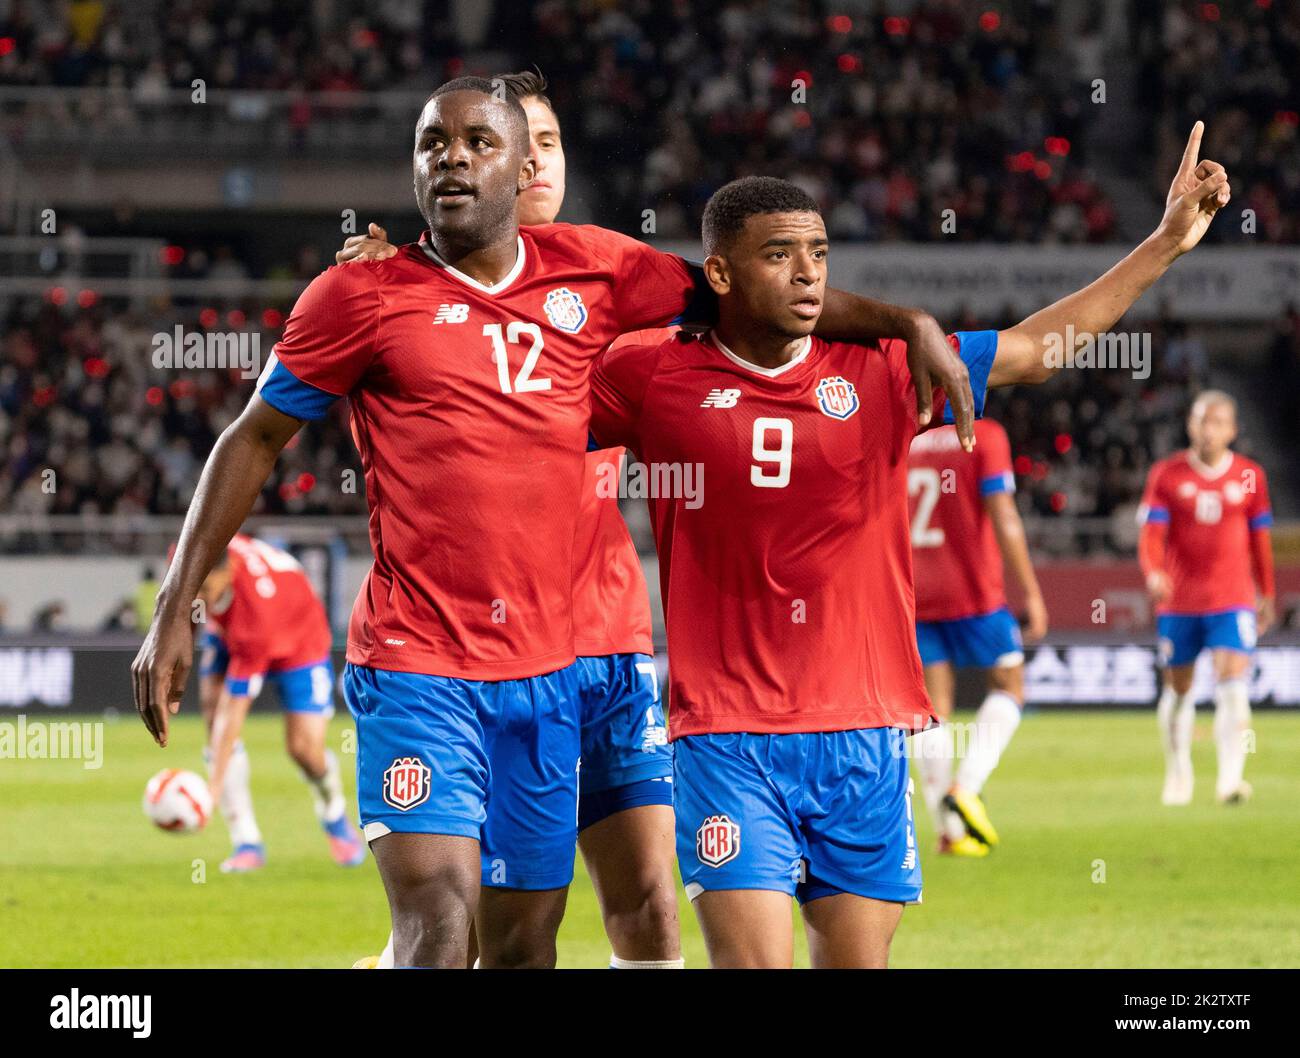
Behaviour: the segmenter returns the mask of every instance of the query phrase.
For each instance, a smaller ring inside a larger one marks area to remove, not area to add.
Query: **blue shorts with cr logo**
[[[575,666],[522,680],[482,681],[374,669],[348,663],[344,673],[345,698],[356,722],[358,798],[361,822],[368,841],[392,832],[440,834],[478,838],[481,849],[484,886],[531,890],[562,888],[572,880],[577,831],[577,775],[579,756],[579,673]]]
[[[830,732],[787,734],[730,733],[683,736],[675,742],[675,805],[679,865],[688,896],[694,899],[704,891],[735,889],[773,890],[793,895],[802,903],[843,892],[892,902],[913,903],[921,900],[921,874],[912,815],[912,787],[903,732],[892,727]]]
[[[1021,633],[1015,618],[1005,606],[985,614],[945,621],[917,622],[916,631],[919,655],[924,666],[947,662],[958,668],[990,668],[1020,664],[1024,659]]]
[[[1256,612],[1245,607],[1204,614],[1162,614],[1157,617],[1157,629],[1161,664],[1175,667],[1192,664],[1203,649],[1226,649],[1246,653],[1254,652],[1256,644]]]
[[[233,695],[257,698],[268,680],[276,689],[284,712],[317,714],[330,718],[334,712],[333,699],[334,673],[330,657],[292,668],[270,667],[266,672],[234,678],[227,673],[230,657],[224,638],[212,631],[205,631],[200,638],[201,653],[198,668],[201,676],[223,676],[226,689]]]

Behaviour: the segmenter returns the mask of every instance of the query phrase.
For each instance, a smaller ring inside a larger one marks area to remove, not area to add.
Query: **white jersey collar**
[[[1230,450],[1226,451],[1217,465],[1211,466],[1205,463],[1196,453],[1193,449],[1188,449],[1187,458],[1190,465],[1203,479],[1212,480],[1222,476],[1230,469],[1234,458],[1234,453]]]
[[[508,273],[498,283],[488,286],[446,263],[428,241],[420,243],[421,248],[432,261],[454,278],[466,285],[485,294],[494,295],[500,293],[510,286],[523,270],[526,258],[524,240],[518,235],[516,261]]]
[[[806,359],[812,347],[812,336],[806,336],[802,348],[787,362],[774,368],[766,368],[741,358],[731,350],[720,340],[715,331],[710,330],[708,335],[711,342],[722,354],[735,364],[753,373],[766,377],[777,377],[795,367]]]

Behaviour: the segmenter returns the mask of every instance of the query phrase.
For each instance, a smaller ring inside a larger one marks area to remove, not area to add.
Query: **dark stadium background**
[[[708,194],[734,176],[761,172],[795,179],[821,202],[833,242],[832,277],[836,284],[929,308],[951,329],[1008,324],[1073,268],[1096,274],[1150,229],[1187,130],[1197,117],[1208,124],[1204,151],[1232,172],[1233,203],[1201,247],[1116,329],[1151,334],[1153,369],[1143,380],[1122,372],[1068,371],[1041,392],[998,394],[989,407],[1011,434],[1018,489],[1054,631],[1029,664],[1030,702],[1146,706],[1155,699],[1151,619],[1135,559],[1135,509],[1149,464],[1185,443],[1181,425],[1192,394],[1209,385],[1229,390],[1242,402],[1240,450],[1262,460],[1273,482],[1281,628],[1265,639],[1255,692],[1275,705],[1300,706],[1300,462],[1295,459],[1300,366],[1300,3],[1283,0],[1223,3],[1061,2],[504,2],[28,2],[0,0],[0,709],[130,709],[128,667],[161,565],[214,439],[248,399],[253,383],[238,372],[153,367],[150,337],[174,328],[256,336],[265,359],[298,292],[371,219],[405,242],[420,231],[410,189],[411,125],[426,94],[447,77],[538,67],[548,79],[567,145],[569,193],[561,219],[598,224],[689,250]],[[324,591],[339,634],[368,556],[358,464],[343,410],[306,429],[279,461],[253,524],[301,553]],[[626,510],[654,584],[652,546],[642,505]],[[796,78],[808,86],[805,102],[790,99]],[[1108,606],[1104,626],[1093,622],[1096,599]]]

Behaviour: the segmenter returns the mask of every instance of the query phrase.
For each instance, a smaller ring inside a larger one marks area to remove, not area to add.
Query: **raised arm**
[[[269,474],[280,451],[301,426],[303,421],[284,414],[255,394],[239,418],[221,434],[206,464],[184,522],[175,557],[161,586],[151,626],[132,666],[134,701],[142,720],[160,746],[167,745],[169,713],[177,712],[193,657],[192,605],[203,581],[249,513]]]
[[[1197,161],[1204,125],[1198,120],[1192,129],[1182,160],[1169,190],[1164,216],[1154,232],[1128,255],[1093,283],[1037,312],[1015,326],[999,333],[998,350],[988,382],[989,387],[1046,381],[1057,368],[1048,363],[1047,351],[1051,345],[1062,343],[1070,325],[1076,335],[1096,335],[1110,329],[1175,260],[1198,244],[1218,211],[1231,200],[1227,172],[1217,161]]]

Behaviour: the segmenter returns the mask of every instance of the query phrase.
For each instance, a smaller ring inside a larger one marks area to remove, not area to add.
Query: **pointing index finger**
[[[1179,168],[1178,175],[1180,179],[1188,179],[1196,167],[1199,157],[1199,150],[1204,130],[1204,122],[1198,119],[1194,125],[1189,136]]]

